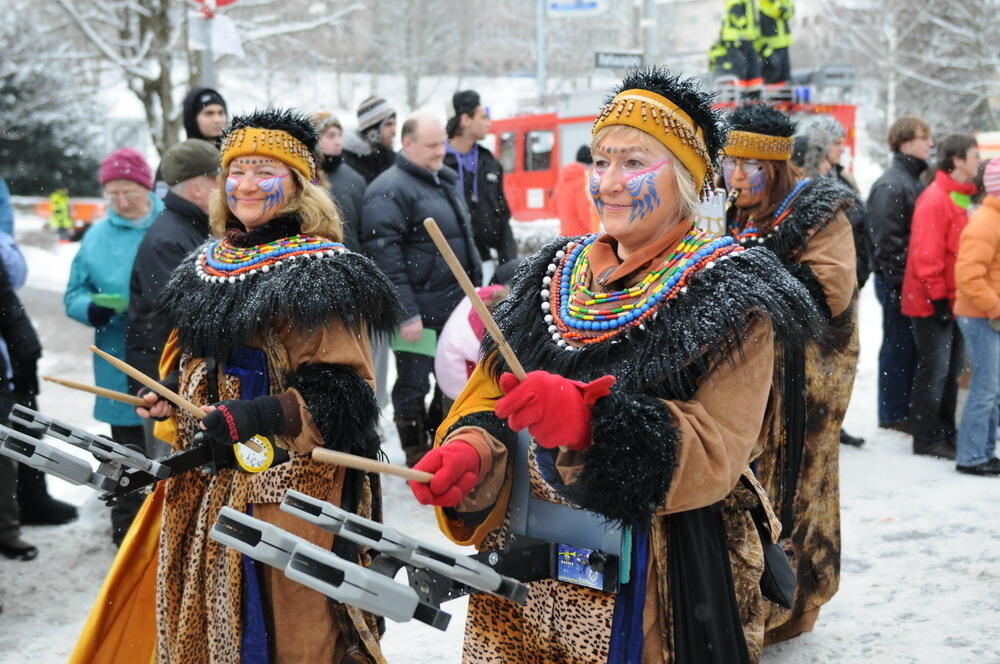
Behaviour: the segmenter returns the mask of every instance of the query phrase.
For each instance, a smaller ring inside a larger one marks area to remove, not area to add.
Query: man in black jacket
[[[373,96],[362,101],[357,110],[358,130],[344,134],[343,149],[344,161],[362,176],[367,184],[373,182],[375,178],[395,164],[395,154],[393,150],[396,128],[396,111],[381,97]]]
[[[491,152],[477,143],[488,135],[490,128],[490,119],[485,107],[481,104],[479,94],[471,89],[454,93],[453,104],[455,115],[447,122],[448,145],[444,163],[458,173],[470,214],[476,246],[483,261],[491,260],[492,252],[496,252],[497,266],[517,258],[517,247],[510,225],[510,209],[503,192],[503,168]]]
[[[402,129],[403,148],[395,165],[373,181],[365,193],[362,215],[362,243],[364,251],[374,259],[396,286],[406,311],[406,318],[399,334],[404,341],[417,342],[425,335],[425,330],[439,331],[464,294],[423,226],[424,218],[433,217],[473,283],[480,283],[481,263],[469,225],[468,212],[458,186],[456,173],[443,165],[446,137],[441,123],[431,115],[419,113],[408,118]],[[433,369],[433,355],[396,351],[397,379],[391,393],[396,423],[409,466],[415,464],[427,449],[439,418],[427,414],[424,403]]]
[[[343,243],[353,251],[360,251],[358,232],[366,182],[360,174],[343,161],[343,128],[337,117],[327,112],[317,112],[313,114],[313,122],[319,136],[320,167],[326,178],[330,193],[341,214],[343,225]]]
[[[883,338],[879,356],[879,426],[910,433],[909,417],[911,388],[916,359],[916,353],[910,319],[901,313],[900,300],[909,242],[911,221],[916,200],[925,187],[918,176],[925,170],[933,143],[929,126],[922,119],[912,116],[902,116],[889,129],[888,141],[893,154],[890,166],[872,186],[867,203],[868,232],[872,242],[872,259],[876,293],[883,310]]]
[[[166,150],[161,165],[164,178],[170,188],[164,199],[165,208],[149,228],[138,249],[131,274],[126,342],[126,361],[149,376],[158,377],[159,360],[170,331],[170,326],[157,316],[157,302],[173,271],[187,255],[206,241],[209,235],[208,207],[210,199],[217,189],[216,175],[219,171],[220,156],[213,144],[200,139],[189,139]],[[148,428],[146,434],[147,454],[157,456],[166,451],[163,443],[155,440]],[[130,389],[135,393],[142,387],[130,378]]]

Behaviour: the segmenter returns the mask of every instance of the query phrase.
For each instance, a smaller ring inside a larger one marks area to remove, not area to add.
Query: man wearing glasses
[[[867,225],[873,248],[873,265],[876,295],[883,309],[883,339],[879,355],[879,426],[907,433],[911,432],[909,418],[912,379],[916,363],[916,351],[910,318],[901,313],[901,293],[906,264],[912,218],[916,200],[925,187],[919,176],[926,170],[933,145],[929,124],[916,116],[902,116],[889,128],[888,141],[893,156],[890,165],[874,184],[869,192]]]

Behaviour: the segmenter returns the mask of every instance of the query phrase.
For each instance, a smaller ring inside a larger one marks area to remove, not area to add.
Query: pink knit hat
[[[151,191],[153,187],[153,175],[150,167],[142,155],[137,150],[130,148],[122,148],[111,153],[101,162],[99,178],[102,186],[110,180],[122,179],[131,180]]]
[[[990,160],[985,169],[983,175],[983,183],[985,191],[990,195],[996,198],[1000,198],[1000,157],[995,157]]]

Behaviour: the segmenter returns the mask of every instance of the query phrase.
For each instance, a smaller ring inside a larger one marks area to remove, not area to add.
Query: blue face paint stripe
[[[273,177],[261,181],[258,186],[267,194],[264,201],[264,211],[274,207],[278,207],[283,204],[284,198],[284,189],[282,185],[282,177]]]
[[[661,203],[655,184],[656,171],[652,171],[626,181],[626,187],[633,199],[632,208],[628,221],[630,224],[647,215]]]

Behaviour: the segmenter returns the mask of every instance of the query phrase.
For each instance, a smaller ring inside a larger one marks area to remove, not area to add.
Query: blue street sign
[[[602,14],[608,9],[608,0],[549,0],[547,3],[547,13],[550,18],[561,18],[591,16]]]

